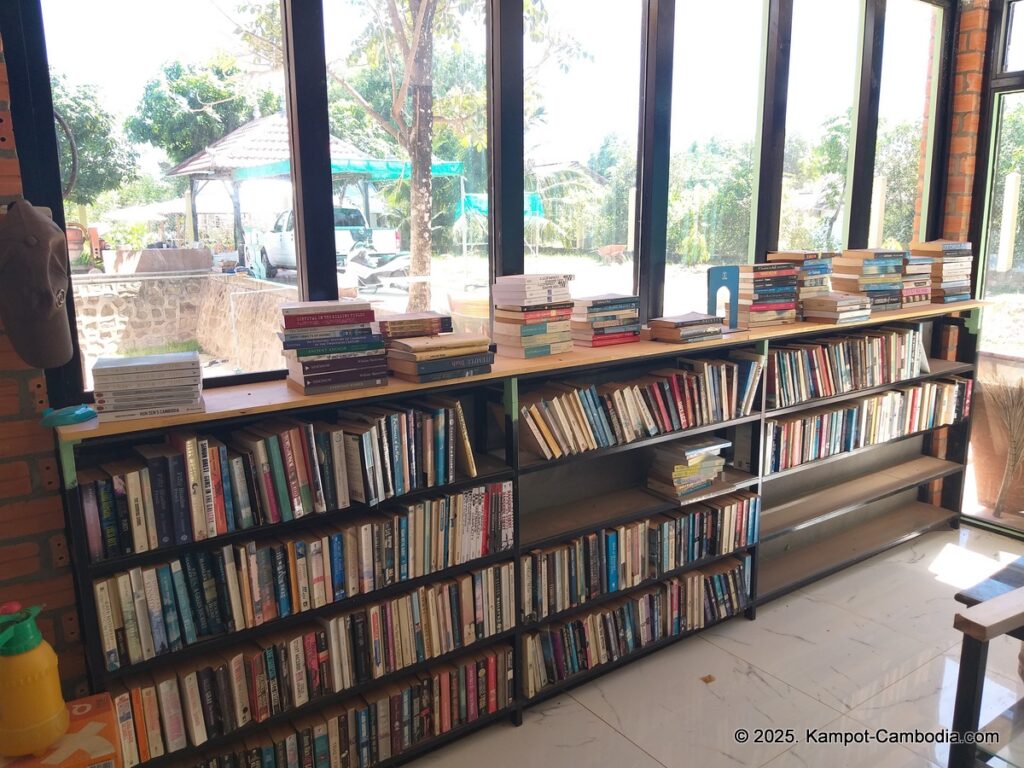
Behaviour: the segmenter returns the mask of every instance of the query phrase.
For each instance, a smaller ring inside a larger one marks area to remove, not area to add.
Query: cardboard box
[[[108,692],[68,702],[70,721],[68,732],[41,757],[0,758],[0,768],[122,768],[121,748],[117,733],[116,717],[112,700]]]

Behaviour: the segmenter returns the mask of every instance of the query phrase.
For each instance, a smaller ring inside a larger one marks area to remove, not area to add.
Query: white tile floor
[[[876,728],[936,730],[950,726],[958,667],[960,636],[951,628],[957,605],[952,596],[1024,553],[1023,543],[969,527],[956,531],[931,534],[760,608],[755,622],[738,619],[656,653],[528,711],[522,727],[498,724],[420,759],[417,768],[539,768],[571,766],[594,768],[711,768],[728,767],[927,768],[946,765],[946,748],[935,745],[840,745],[807,743],[806,729],[851,733]],[[1024,686],[1017,674],[1018,642],[1005,639],[990,649],[982,717],[984,723],[1024,695]],[[739,744],[732,735],[739,728],[795,728],[796,744]]]

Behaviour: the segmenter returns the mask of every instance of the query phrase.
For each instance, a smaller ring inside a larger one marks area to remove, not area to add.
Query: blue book
[[[287,559],[283,545],[271,546],[273,575],[279,617],[285,617],[291,615],[292,611],[290,589],[290,580]]]
[[[313,733],[313,740],[314,762],[315,768],[330,768],[330,753],[329,740],[325,724],[314,728]]]
[[[218,448],[225,509],[226,524],[228,532],[235,532],[237,523],[230,463],[226,445],[217,441],[211,440],[210,443]]]
[[[331,560],[331,568],[332,588],[334,601],[342,600],[346,596],[344,566],[344,545],[343,534],[339,533],[333,533],[329,538],[329,553]]]
[[[179,544],[191,542],[193,538],[190,505],[184,455],[180,453],[169,453],[167,457],[168,461],[169,487],[169,496],[174,542]]]
[[[359,764],[360,768],[367,768],[371,763],[370,740],[369,715],[368,709],[360,708],[356,710],[357,740],[357,744]]]
[[[268,693],[271,715],[276,714],[281,710],[280,701],[280,694],[278,690],[279,675],[278,675],[275,649],[272,645],[263,649],[263,654],[267,675]]]
[[[618,591],[618,562],[617,539],[617,532],[613,531],[605,531],[605,540],[607,557],[608,579],[608,591],[613,592]]]
[[[402,748],[407,749],[412,743],[412,724],[413,720],[412,703],[412,690],[408,687],[404,687],[402,693]]]
[[[408,519],[407,515],[401,515],[398,520],[399,530],[398,554],[399,564],[399,581],[403,581],[408,580]]]
[[[167,638],[168,648],[172,651],[180,650],[183,646],[181,630],[175,603],[175,591],[170,567],[167,563],[157,567],[156,575],[161,598],[162,609]]]
[[[433,412],[435,475],[435,485],[443,485],[447,483],[445,472],[447,464],[446,460],[447,454],[445,448],[446,423],[447,415],[446,409],[442,408],[435,408]]]
[[[274,745],[270,744],[268,745],[262,746],[260,750],[261,768],[277,768],[275,750]]]
[[[114,498],[112,481],[108,478],[96,480],[97,499],[100,512],[100,520],[102,535],[104,557],[108,559],[120,556],[121,552],[119,533],[119,526]]]
[[[197,641],[197,632],[190,605],[189,594],[181,564],[179,561],[172,561],[169,565],[174,589],[176,606],[179,615],[181,631],[185,644],[191,645]]]
[[[417,661],[421,661],[425,660],[425,651],[424,640],[422,632],[422,626],[419,596],[419,592],[411,592],[412,615],[413,619]]]
[[[209,635],[211,631],[206,608],[206,600],[204,594],[203,583],[198,566],[196,553],[190,552],[183,556],[182,561],[187,588],[197,632],[200,637]]]
[[[409,491],[404,484],[404,475],[402,469],[402,452],[399,416],[396,412],[388,416],[388,421],[390,437],[390,448],[392,456],[392,463],[395,495],[403,495]]]
[[[626,301],[620,302],[588,307],[588,320],[593,316],[597,316],[608,313],[626,310],[638,309],[639,305],[638,300]]]
[[[445,569],[449,562],[449,499],[445,498],[439,506],[439,533],[441,544],[440,548],[442,560],[440,567]]]

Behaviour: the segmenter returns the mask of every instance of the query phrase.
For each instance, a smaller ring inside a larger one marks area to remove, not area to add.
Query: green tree
[[[347,129],[342,138],[366,137],[364,146],[393,147],[409,160],[411,171],[408,181],[411,274],[418,277],[430,275],[434,227],[432,162],[439,140],[444,141],[443,125],[451,128],[463,144],[480,148],[487,133],[486,89],[470,81],[441,90],[439,62],[462,51],[463,19],[483,19],[486,3],[479,0],[358,0],[348,0],[362,7],[366,25],[355,37],[349,57],[328,64],[329,92],[340,95],[347,106],[333,109],[331,114]],[[243,3],[236,18],[240,35],[266,64],[279,67],[283,59],[279,4],[276,0]],[[550,55],[565,67],[580,51],[570,37],[551,30],[543,0],[524,0],[526,35],[544,42]],[[410,312],[430,307],[429,281],[414,281],[408,297]]]
[[[147,83],[135,114],[126,121],[127,134],[136,142],[147,143],[164,150],[173,163],[179,163],[202,150],[223,136],[256,118],[274,113],[281,108],[280,98],[271,91],[246,89],[245,74],[231,56],[217,56],[205,65],[186,65],[178,61],[165,65],[160,74]]]
[[[831,117],[823,125],[824,132],[818,142],[811,150],[804,177],[820,185],[818,206],[822,213],[821,221],[814,235],[813,247],[833,251],[843,247],[835,230],[843,204],[846,192],[852,113],[850,108],[845,114]]]
[[[52,81],[54,111],[65,121],[73,137],[77,153],[77,175],[73,189],[65,197],[65,202],[83,206],[92,204],[105,191],[116,189],[135,178],[137,155],[116,126],[113,116],[105,109],[94,86],[70,84],[64,76],[54,74]],[[66,184],[71,175],[72,153],[64,130],[58,130],[62,181]]]
[[[883,123],[879,125],[875,162],[875,175],[886,178],[886,188],[883,230],[885,238],[906,245],[916,239],[914,231],[915,206],[918,196],[919,163],[921,156],[922,127],[920,122],[909,122],[890,126]]]
[[[605,136],[598,151],[589,158],[588,167],[602,178],[605,183],[595,235],[597,244],[626,244],[628,250],[632,250],[634,244],[628,242],[629,199],[636,182],[636,148],[624,136],[611,134]]]

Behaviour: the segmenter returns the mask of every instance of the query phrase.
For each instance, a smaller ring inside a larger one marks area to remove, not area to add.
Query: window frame
[[[336,265],[334,260],[333,201],[329,163],[329,138],[323,8],[321,0],[280,0],[285,44],[286,104],[292,140],[295,234],[300,263],[299,291],[304,300],[337,298]],[[638,93],[637,202],[634,214],[634,288],[641,297],[641,320],[662,314],[667,231],[675,0],[644,0],[641,34],[641,81]],[[523,273],[525,256],[522,205],[524,187],[523,84],[523,0],[485,0],[488,128],[490,277]],[[55,222],[64,227],[59,165],[42,16],[42,0],[11,0],[0,4],[0,32],[4,32],[12,111],[25,197],[52,210]],[[749,237],[751,261],[761,262],[778,244],[794,0],[767,0],[759,123],[756,141],[752,224]],[[860,45],[861,58],[850,153],[851,174],[847,245],[866,244],[869,223],[886,7],[886,0],[861,0],[864,22]],[[929,239],[941,235],[954,73],[952,63],[961,12],[957,0],[919,0],[944,9],[935,119],[931,122],[933,148],[927,211],[922,211]],[[46,372],[50,401],[56,407],[91,400],[91,393],[84,390],[72,292],[67,301],[75,354],[68,364]],[[989,44],[1000,64],[1005,56],[1006,0],[992,0]],[[210,388],[284,378],[284,370],[219,377],[203,384]],[[986,69],[985,94],[1004,80],[1024,84],[1024,72],[992,76],[992,61]],[[978,155],[987,152],[992,115],[983,113]],[[980,227],[979,215],[972,209],[972,227]],[[976,187],[985,183],[976,176]]]

